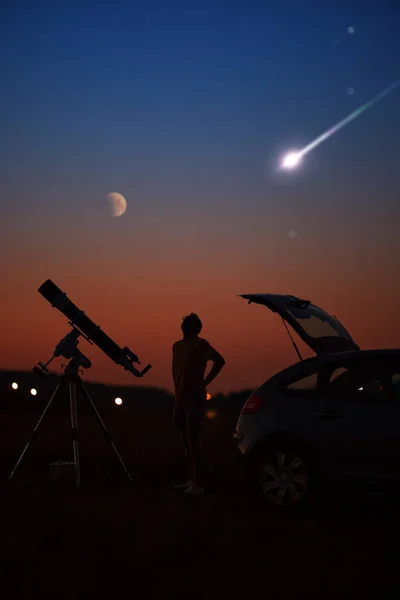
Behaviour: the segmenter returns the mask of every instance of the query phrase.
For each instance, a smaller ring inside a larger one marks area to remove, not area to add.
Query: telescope
[[[122,366],[126,370],[131,371],[135,377],[142,377],[151,369],[151,365],[147,365],[141,372],[132,363],[141,364],[137,355],[127,347],[121,348],[97,325],[83,311],[79,309],[57,285],[48,279],[38,288],[38,292],[54,307],[69,319],[68,323],[72,326],[73,330],[59,342],[51,359],[45,364],[40,363],[32,370],[39,375],[46,375],[48,371],[47,366],[57,355],[65,358],[74,360],[85,369],[90,368],[91,362],[77,349],[78,339],[81,336],[91,344],[97,346],[115,363]]]
[[[110,445],[131,483],[132,479],[114,443],[103,422],[99,413],[83,383],[79,375],[82,368],[87,369],[91,367],[91,362],[78,348],[79,338],[83,336],[91,345],[95,344],[112,360],[137,377],[143,377],[151,367],[150,363],[140,371],[132,363],[140,364],[139,357],[127,347],[121,348],[107,335],[81,310],[76,306],[59,287],[49,279],[39,287],[38,291],[52,306],[56,308],[69,319],[72,330],[58,342],[51,358],[44,364],[40,362],[33,368],[34,372],[45,377],[49,372],[48,366],[54,358],[61,356],[69,360],[58,385],[45,408],[9,478],[12,478],[23,457],[36,438],[38,430],[54,399],[59,396],[63,388],[68,384],[69,389],[71,424],[74,459],[73,463],[76,475],[76,487],[81,488],[78,430],[77,396],[76,392],[78,388],[91,406],[106,440]]]

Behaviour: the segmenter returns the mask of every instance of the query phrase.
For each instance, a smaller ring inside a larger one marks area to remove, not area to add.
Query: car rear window
[[[349,339],[349,335],[342,325],[333,317],[315,306],[310,305],[306,310],[293,308],[286,310],[298,323],[304,330],[306,334],[316,339],[326,337],[341,337],[345,339]]]

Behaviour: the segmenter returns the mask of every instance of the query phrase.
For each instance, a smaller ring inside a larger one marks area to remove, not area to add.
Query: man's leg
[[[174,427],[180,432],[181,436],[184,446],[185,451],[185,455],[190,465],[192,464],[191,455],[188,439],[186,431],[186,412],[183,408],[178,406],[174,408],[174,412],[173,417]],[[187,489],[192,482],[191,480],[183,484],[175,485],[174,489],[183,491]]]
[[[185,429],[181,430],[181,436],[184,446],[186,459],[187,458],[190,462],[191,458],[191,453],[188,439],[186,431],[186,427]]]
[[[192,481],[201,488],[205,485],[205,475],[203,461],[203,456],[200,441],[201,426],[203,417],[203,411],[195,410],[197,411],[188,411],[186,415],[186,428],[188,444],[190,451],[193,472]]]
[[[188,441],[186,429],[187,429],[186,424],[186,414],[185,410],[181,407],[177,406],[174,410],[174,425],[176,429],[180,432],[182,440],[184,445],[185,451],[185,456],[190,460],[191,455],[190,453],[190,449]]]

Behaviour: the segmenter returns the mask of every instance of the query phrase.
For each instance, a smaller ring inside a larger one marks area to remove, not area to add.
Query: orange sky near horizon
[[[92,231],[89,244],[84,235],[76,238],[69,254],[59,248],[67,248],[68,229],[52,227],[51,237],[37,237],[34,229],[17,236],[9,236],[7,258],[2,269],[2,291],[0,367],[10,369],[30,369],[39,361],[48,361],[58,341],[70,330],[66,318],[36,291],[42,282],[50,278],[117,343],[136,352],[144,365],[149,362],[154,366],[144,379],[137,379],[116,365],[97,348],[82,340],[80,348],[93,362],[92,368],[85,373],[84,379],[108,383],[158,386],[172,390],[171,351],[173,342],[181,337],[180,326],[182,316],[196,311],[204,321],[202,335],[224,355],[227,365],[209,390],[212,394],[256,387],[276,371],[296,361],[296,355],[280,319],[265,307],[249,304],[237,294],[262,292],[293,294],[311,301],[337,316],[362,348],[383,347],[398,347],[400,329],[397,317],[399,290],[388,287],[396,266],[397,258],[383,240],[380,248],[364,245],[362,265],[359,252],[351,253],[342,228],[342,248],[337,248],[335,234],[330,230],[323,239],[317,229],[314,236],[290,238],[286,235],[274,236],[273,252],[247,233],[247,243],[235,236],[227,238],[221,227],[219,240],[202,245],[200,230],[187,231],[177,244],[173,228],[168,227],[168,235],[138,236],[124,252],[118,253],[118,235],[110,235],[107,246],[103,242],[104,230]],[[304,356],[313,355],[294,335]],[[109,221],[111,229],[117,227],[116,221]],[[158,242],[154,247],[150,242],[155,236]],[[61,365],[61,359],[56,360],[53,368]],[[362,244],[361,230],[356,239]],[[53,243],[59,235],[60,245]]]

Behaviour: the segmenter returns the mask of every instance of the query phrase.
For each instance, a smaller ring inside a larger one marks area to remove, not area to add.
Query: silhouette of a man
[[[206,406],[206,388],[217,376],[225,364],[225,360],[206,340],[199,337],[202,327],[202,322],[196,314],[192,313],[183,318],[181,326],[184,338],[173,345],[173,357],[172,370],[175,389],[175,402],[174,419],[175,427],[180,430],[187,457],[191,460],[192,474],[192,479],[186,483],[175,488],[184,490],[186,494],[195,495],[202,494],[204,490],[205,477],[200,439],[201,426]],[[214,363],[206,378],[205,373],[208,360]]]

